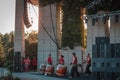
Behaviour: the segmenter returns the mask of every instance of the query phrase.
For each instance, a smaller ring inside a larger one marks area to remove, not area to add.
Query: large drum
[[[45,74],[52,75],[54,72],[54,66],[52,65],[47,64],[45,72]]]
[[[56,71],[56,75],[61,76],[65,76],[67,72],[67,67],[64,65],[59,64],[57,67]]]
[[[44,73],[43,74],[45,73],[46,65],[45,64],[41,64],[39,68],[40,73]]]

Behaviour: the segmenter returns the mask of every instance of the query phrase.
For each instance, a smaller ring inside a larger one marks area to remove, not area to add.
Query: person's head
[[[77,55],[75,54],[77,53],[72,53],[73,56]]]
[[[87,57],[90,57],[90,53],[89,54],[88,52]]]
[[[48,55],[51,56],[51,54]]]
[[[65,58],[63,57],[65,56],[61,55],[62,58]]]
[[[90,56],[90,53],[88,53],[88,56]]]

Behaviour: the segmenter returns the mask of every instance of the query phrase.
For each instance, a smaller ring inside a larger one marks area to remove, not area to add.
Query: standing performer
[[[53,75],[54,70],[54,66],[52,64],[52,58],[50,53],[49,55],[45,61],[47,61],[47,63],[45,71],[45,75],[49,74],[47,75]]]
[[[36,57],[33,57],[32,62],[31,60],[32,64],[32,68],[35,72],[37,68],[37,61]]]
[[[26,72],[29,71],[30,64],[30,60],[28,56],[25,60],[25,70]]]
[[[22,70],[24,73],[25,69],[25,57],[23,57],[22,60]]]
[[[64,56],[62,55],[60,55],[58,62],[58,64],[56,70],[56,75],[61,76],[62,76],[62,77],[66,75],[67,71],[67,66],[63,65],[65,64],[64,60]]]
[[[91,58],[89,52],[86,57],[86,62],[87,64],[85,74],[91,74],[91,72],[89,68],[90,68],[91,64]]]
[[[78,63],[77,58],[75,53],[72,53],[72,61],[71,66],[72,64],[71,73],[71,74],[70,78],[72,78],[75,76],[75,72],[78,78],[79,74],[77,67],[77,61]]]
[[[50,53],[49,55],[45,61],[46,62],[48,63],[46,64],[52,65],[52,58]]]
[[[64,56],[62,55],[60,55],[59,62],[58,63],[62,65],[64,65]]]

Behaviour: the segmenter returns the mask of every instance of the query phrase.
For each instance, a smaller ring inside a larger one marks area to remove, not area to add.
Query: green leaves
[[[74,0],[76,1],[70,0],[64,0],[64,4],[63,2],[64,5],[62,6],[63,12],[63,20],[62,25],[63,23],[62,30],[62,47],[66,47],[68,46],[70,48],[74,48],[74,46],[83,46],[82,44],[85,42],[81,41],[84,35],[83,34],[84,32],[83,23],[80,17],[84,14],[81,12],[81,8],[82,6],[78,4],[79,2],[79,0]]]
[[[3,46],[0,42],[0,64],[4,63],[4,62],[6,58],[3,47]]]
[[[37,46],[38,40],[38,35],[36,31],[31,31],[30,33],[26,33],[26,34],[25,38],[26,36],[25,41],[25,51],[27,57],[28,55],[31,59],[33,56],[37,56],[37,50],[38,44]]]

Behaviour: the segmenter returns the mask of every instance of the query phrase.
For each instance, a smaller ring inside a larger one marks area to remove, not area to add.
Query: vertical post
[[[22,70],[21,65],[22,67],[22,61],[21,61],[23,56],[25,56],[24,52],[25,50],[24,46],[25,48],[24,40],[24,24],[23,20],[24,6],[24,0],[16,0],[16,7],[15,11],[16,9],[15,14],[15,31],[14,46],[14,71],[21,71]],[[17,59],[16,56],[17,56],[19,55],[19,56]]]

